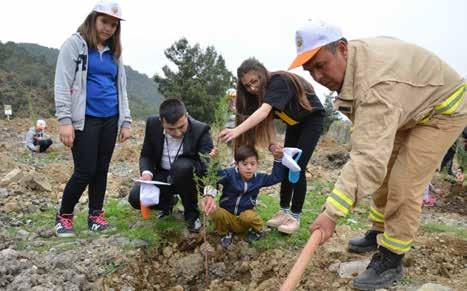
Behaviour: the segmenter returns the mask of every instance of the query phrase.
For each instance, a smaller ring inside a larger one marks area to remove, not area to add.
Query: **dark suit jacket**
[[[141,151],[139,164],[140,166],[140,173],[146,170],[151,171],[154,175],[162,169],[160,167],[162,155],[165,137],[163,133],[163,127],[159,117],[157,116],[149,116],[146,122],[145,136],[143,146]],[[188,118],[189,125],[183,141],[183,153],[178,156],[178,158],[185,157],[190,158],[198,162],[199,167],[196,169],[201,174],[206,168],[200,157],[199,153],[209,154],[213,147],[213,143],[210,133],[210,127],[206,124],[189,117]]]

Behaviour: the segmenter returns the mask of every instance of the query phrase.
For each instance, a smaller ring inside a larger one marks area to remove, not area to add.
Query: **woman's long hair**
[[[237,87],[236,108],[237,112],[236,121],[237,126],[244,121],[256,110],[261,106],[265,99],[266,90],[269,85],[271,77],[276,74],[287,77],[292,83],[297,93],[299,105],[306,110],[311,111],[312,107],[307,97],[308,94],[314,93],[313,87],[301,77],[297,75],[283,71],[269,72],[262,63],[254,58],[249,58],[243,62],[237,70],[237,74],[238,82]],[[275,129],[273,123],[273,114],[271,113],[265,120],[256,126],[238,137],[235,141],[235,148],[241,145],[261,146],[266,147],[270,144],[275,134]],[[260,81],[260,87],[257,95],[249,93],[241,81],[244,75],[251,71],[258,73]]]
[[[79,27],[77,31],[83,37],[86,42],[88,47],[93,49],[97,49],[98,39],[97,41],[96,20],[97,16],[104,14],[93,11],[88,15],[84,21]],[[121,44],[120,31],[121,31],[120,20],[118,22],[117,28],[115,32],[110,39],[106,40],[106,44],[109,48],[115,60],[117,60],[120,58],[122,50]]]

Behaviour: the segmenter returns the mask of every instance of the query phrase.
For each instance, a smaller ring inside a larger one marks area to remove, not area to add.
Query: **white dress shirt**
[[[183,137],[178,139],[172,137],[164,131],[165,141],[164,139],[163,150],[161,160],[161,168],[166,170],[170,170],[171,168],[171,164],[173,164],[175,160],[179,155],[183,153]]]

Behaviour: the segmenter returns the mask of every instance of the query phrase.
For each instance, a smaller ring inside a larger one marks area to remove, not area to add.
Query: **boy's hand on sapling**
[[[218,149],[215,147],[214,147],[209,154],[211,158],[213,158],[217,156],[218,154]]]
[[[203,205],[203,211],[208,215],[209,215],[215,211],[217,207],[216,203],[213,197],[209,196],[205,196],[203,199],[202,203]]]

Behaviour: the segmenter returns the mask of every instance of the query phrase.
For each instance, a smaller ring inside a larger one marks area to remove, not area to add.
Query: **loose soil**
[[[22,183],[18,181],[0,186],[0,289],[7,290],[203,290],[277,290],[286,277],[301,249],[293,247],[264,250],[250,245],[241,237],[236,236],[232,246],[226,250],[218,245],[219,237],[213,232],[208,233],[208,246],[204,247],[202,235],[179,234],[168,231],[157,246],[148,247],[144,241],[133,241],[121,235],[97,235],[92,239],[61,240],[54,237],[53,222],[30,232],[25,230],[32,222],[26,218],[28,214],[43,212],[51,208],[58,207],[65,184],[72,172],[72,158],[69,150],[59,143],[57,135],[58,123],[54,120],[48,120],[48,130],[55,142],[49,154],[32,154],[23,146],[24,134],[32,124],[30,120],[14,119],[10,121],[0,120],[0,180],[14,169],[20,169],[24,176],[30,175],[41,177],[47,184]],[[392,289],[397,290],[415,290],[425,283],[433,282],[458,290],[467,290],[467,242],[465,238],[446,233],[431,233],[420,230],[413,248],[404,259],[406,274],[405,279]],[[351,278],[341,278],[331,266],[335,264],[370,258],[371,254],[363,256],[347,252],[345,246],[351,237],[360,234],[346,226],[340,226],[331,241],[318,249],[305,273],[297,290],[351,290]],[[132,184],[131,178],[138,175],[138,162],[144,131],[144,122],[134,124],[134,139],[116,147],[109,174],[107,196],[124,202]],[[465,185],[445,180],[442,175],[435,175],[434,186],[441,189],[436,206],[424,209],[421,220],[425,223],[437,223],[465,229],[467,224],[466,190]],[[307,179],[329,184],[335,181],[343,164],[347,161],[349,148],[324,138],[320,143],[307,169]],[[208,250],[209,281],[205,277],[204,249]],[[86,209],[87,198],[85,193],[80,201],[78,209]]]

